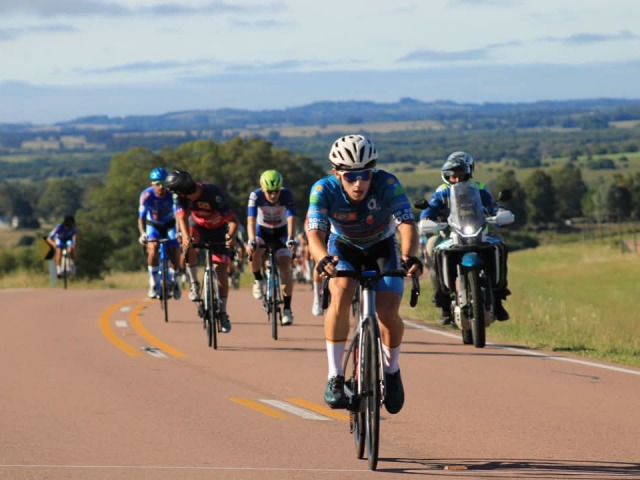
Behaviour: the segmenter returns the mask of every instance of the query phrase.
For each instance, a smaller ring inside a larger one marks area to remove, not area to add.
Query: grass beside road
[[[630,253],[622,254],[619,247],[612,245],[611,241],[593,241],[541,247],[533,250],[515,252],[509,256],[509,286],[512,293],[505,305],[512,318],[506,322],[495,322],[487,330],[488,341],[506,342],[563,353],[569,353],[581,356],[640,367],[640,320],[638,316],[638,291],[640,283],[640,255]],[[413,317],[435,325],[440,314],[430,301],[432,289],[426,275],[422,281],[423,290],[419,305],[416,309],[403,308],[404,317]]]

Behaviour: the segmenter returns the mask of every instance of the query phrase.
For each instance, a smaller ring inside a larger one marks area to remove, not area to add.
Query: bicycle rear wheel
[[[377,466],[379,447],[379,431],[381,400],[380,381],[380,370],[378,348],[378,343],[376,338],[374,321],[376,319],[367,318],[364,323],[362,332],[363,338],[362,346],[363,352],[361,357],[362,361],[362,366],[361,371],[363,376],[362,383],[364,391],[366,427],[366,446],[368,463],[370,470],[375,470]]]

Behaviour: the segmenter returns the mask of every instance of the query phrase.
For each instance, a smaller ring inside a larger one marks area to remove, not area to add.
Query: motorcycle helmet
[[[460,181],[468,180],[471,176],[471,172],[469,164],[464,156],[458,155],[454,156],[450,155],[445,162],[441,171],[441,177],[447,185],[451,185],[450,177],[455,174],[461,174],[463,175]]]
[[[468,153],[464,151],[455,151],[448,156],[447,161],[456,158],[460,159],[468,164],[470,169],[470,175],[473,176],[474,170],[474,160],[472,156]]]

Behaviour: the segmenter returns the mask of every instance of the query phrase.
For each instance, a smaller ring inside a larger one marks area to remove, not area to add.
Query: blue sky
[[[325,100],[366,100],[391,103],[407,96],[426,101],[447,100],[462,102],[506,102],[606,97],[640,99],[640,0],[324,0],[320,2],[303,0],[0,0],[0,122],[51,123],[99,113],[113,116],[151,114],[194,109],[239,108],[255,110],[292,107]]]

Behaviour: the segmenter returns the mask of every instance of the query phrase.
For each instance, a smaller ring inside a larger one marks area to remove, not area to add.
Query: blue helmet
[[[168,175],[168,172],[163,168],[154,168],[150,173],[149,177],[152,182],[165,181]]]

